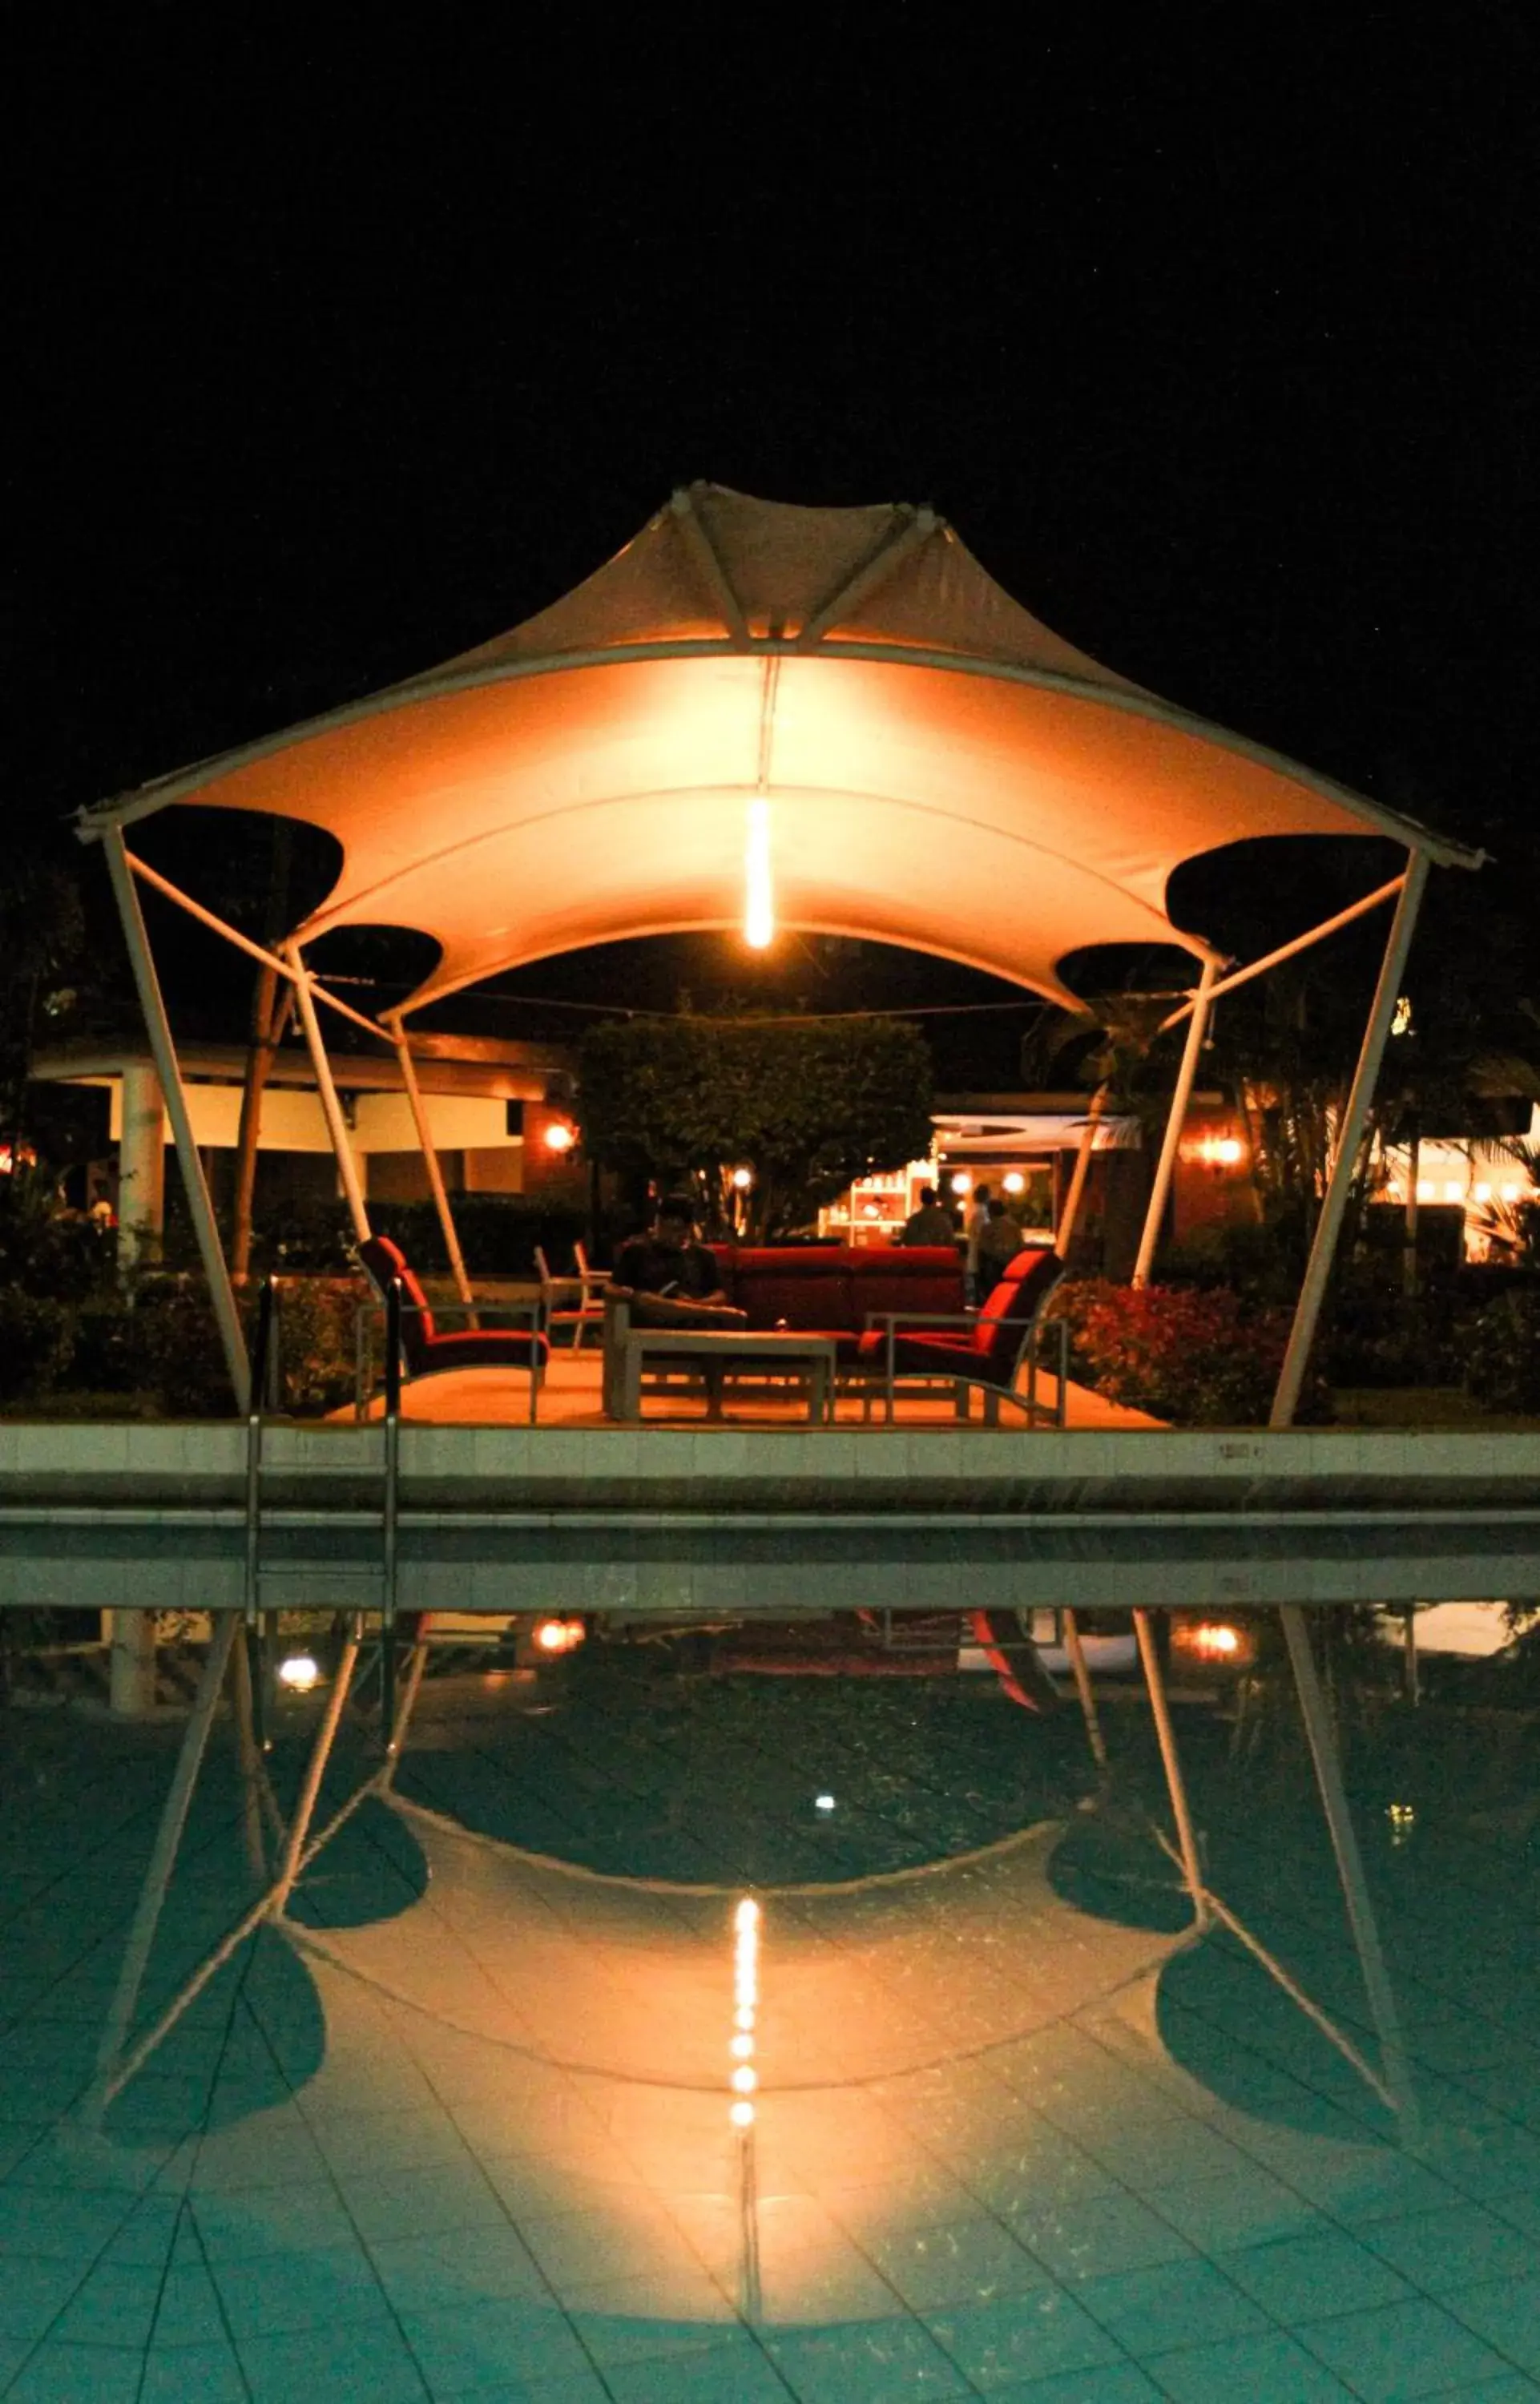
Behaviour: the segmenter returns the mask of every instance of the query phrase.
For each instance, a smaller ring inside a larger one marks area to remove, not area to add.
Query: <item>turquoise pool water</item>
[[[679,1675],[654,1648],[541,1683],[460,1674],[428,1682],[394,1807],[369,1804],[306,1876],[290,1938],[268,1932],[219,1975],[92,2133],[77,2116],[177,1739],[52,1713],[0,1722],[0,2394],[23,2403],[494,2397],[553,2404],[993,2397],[1028,2403],[1472,2396],[1494,2404],[1540,2394],[1540,1726],[1526,1679],[1437,1686],[1418,1712],[1346,1651],[1336,1682],[1354,1810],[1416,2076],[1421,2125],[1410,2146],[1357,2071],[1228,1933],[1190,1940],[1188,1898],[1151,1828],[1169,1816],[1145,1707],[1136,1693],[1103,1697],[1112,1776],[1097,1778],[1075,1713],[1044,1723],[1006,1701],[993,1679]],[[1208,1883],[1372,2062],[1377,2045],[1290,1697],[1269,1674],[1247,1700],[1176,1706]],[[238,1786],[222,1731],[199,1790],[140,2015],[148,2018],[244,1901]],[[751,2098],[730,2087],[744,1973],[735,1915],[757,1901]],[[275,1782],[292,1793],[314,1702],[279,1731]],[[363,1730],[349,1733],[328,1789],[340,1800],[369,1759]]]

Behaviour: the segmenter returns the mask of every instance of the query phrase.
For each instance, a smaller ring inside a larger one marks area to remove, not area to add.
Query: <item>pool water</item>
[[[93,2132],[78,2117],[177,1737],[35,1712],[0,1722],[0,2394],[22,2402],[499,2397],[551,2404],[929,2397],[1270,2399],[1540,2397],[1540,1717],[1524,1679],[1407,1705],[1343,1651],[1336,1685],[1352,1802],[1416,2081],[1419,2126],[1408,2145],[1371,2086],[1233,1935],[1211,1928],[1195,1943],[1181,1875],[1153,1832],[1170,1818],[1146,1705],[1136,1691],[1102,1695],[1111,1775],[1098,1779],[1076,1712],[1037,1718],[986,1678],[718,1675],[643,1647],[533,1681],[451,1672],[427,1682],[394,1805],[369,1803],[307,1873],[287,1936],[268,1931],[217,1977]],[[1292,1698],[1271,1672],[1175,1711],[1208,1884],[1372,2065],[1377,2045]],[[139,2016],[146,2021],[243,1906],[239,1784],[221,1732],[198,1791]],[[273,1758],[281,1794],[297,1786],[315,1698],[285,1712]],[[322,1807],[368,1768],[366,1732],[352,1728]],[[750,1969],[738,1922],[756,1905]]]

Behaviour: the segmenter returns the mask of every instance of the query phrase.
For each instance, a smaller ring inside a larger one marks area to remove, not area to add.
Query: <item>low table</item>
[[[808,1388],[808,1421],[820,1424],[830,1417],[837,1359],[837,1342],[833,1336],[782,1331],[653,1329],[631,1325],[617,1341],[619,1373],[609,1401],[610,1416],[623,1420],[641,1420],[641,1374],[647,1361],[700,1363],[706,1378],[708,1420],[721,1419],[723,1383],[735,1371],[747,1368],[803,1374]]]

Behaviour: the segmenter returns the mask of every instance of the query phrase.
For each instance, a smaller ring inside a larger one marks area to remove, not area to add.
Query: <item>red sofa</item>
[[[712,1245],[728,1301],[746,1312],[749,1329],[787,1328],[835,1336],[841,1369],[856,1366],[869,1318],[882,1314],[958,1315],[964,1310],[962,1258],[954,1247],[735,1247]]]

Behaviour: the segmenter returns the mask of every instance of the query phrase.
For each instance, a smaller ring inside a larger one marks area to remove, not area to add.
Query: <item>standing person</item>
[[[696,1240],[694,1207],[687,1194],[666,1195],[659,1204],[654,1226],[648,1236],[633,1239],[622,1247],[614,1265],[613,1286],[636,1293],[682,1301],[720,1305],[726,1302],[716,1260],[708,1249]]]
[[[988,1223],[991,1189],[987,1182],[981,1181],[973,1188],[965,1221],[966,1252],[966,1284],[969,1300],[975,1304],[981,1299],[979,1289],[979,1239]]]
[[[977,1238],[978,1275],[978,1302],[983,1303],[998,1282],[1009,1261],[1024,1248],[1025,1239],[1021,1227],[1010,1214],[1003,1201],[993,1199],[987,1203],[986,1223]]]
[[[955,1242],[956,1230],[950,1216],[941,1204],[936,1188],[929,1183],[920,1188],[918,1208],[906,1221],[898,1239],[903,1246],[952,1246]]]

